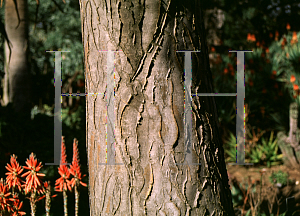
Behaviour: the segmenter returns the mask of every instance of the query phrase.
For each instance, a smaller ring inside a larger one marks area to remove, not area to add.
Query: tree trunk
[[[27,9],[27,0],[15,0],[16,4],[15,5],[14,0],[5,0],[5,27],[7,34],[8,38],[12,44],[11,53],[6,41],[5,43],[5,68],[4,87],[3,104],[6,105],[11,102],[13,105],[15,111],[19,113],[27,113],[28,116],[30,116],[31,100],[31,93],[30,89],[31,85],[30,74],[28,64],[28,32]]]
[[[189,146],[193,155],[193,163],[201,163],[201,165],[181,165],[185,160],[186,148],[185,144],[184,105],[185,98],[184,75],[184,54],[176,51],[202,50],[192,55],[192,93],[213,93],[211,73],[209,68],[208,53],[205,41],[205,32],[199,0],[172,1],[148,0],[113,1],[95,0],[97,1],[80,0],[83,44],[85,56],[86,90],[89,94],[86,98],[87,114],[87,142],[89,178],[90,215],[152,215],[234,215],[223,150],[217,124],[217,113],[213,97],[192,96],[192,132]],[[107,100],[109,89],[108,79],[114,79],[110,74],[107,78],[107,70],[113,70],[113,63],[115,67],[115,100]],[[105,164],[106,156],[106,142],[108,142],[108,153],[115,145],[115,163],[121,163],[124,165],[113,165]],[[115,53],[115,61],[107,60],[108,52],[97,52],[101,50],[123,50]],[[114,130],[115,144],[110,145],[106,134]],[[112,103],[114,114],[109,108]]]

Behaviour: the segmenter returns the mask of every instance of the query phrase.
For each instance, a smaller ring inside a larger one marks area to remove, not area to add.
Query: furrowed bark
[[[193,130],[190,138],[190,147],[194,156],[193,161],[202,165],[177,165],[184,162],[185,148],[184,137],[184,54],[175,51],[202,50],[192,54],[192,93],[213,93],[211,73],[209,68],[207,47],[205,41],[205,33],[200,4],[198,0],[175,1],[171,0],[134,0],[128,1],[80,0],[86,76],[86,91],[97,95],[86,97],[87,115],[87,142],[89,176],[90,215],[228,215],[234,215],[222,145],[218,132],[216,107],[213,97],[192,96],[192,110]],[[99,165],[106,162],[106,121],[107,53],[98,50],[123,50],[115,53],[115,96],[114,100],[115,126],[115,162],[125,165]]]

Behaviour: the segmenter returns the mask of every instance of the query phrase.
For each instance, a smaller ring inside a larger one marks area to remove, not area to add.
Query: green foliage
[[[268,141],[263,138],[262,139],[262,145],[257,145],[255,149],[252,149],[250,156],[252,160],[253,163],[258,163],[265,162],[269,168],[272,165],[276,165],[280,163],[281,163],[282,155],[283,154],[278,154],[278,146],[277,141],[278,141],[277,137],[273,142],[273,136],[274,132],[272,130],[270,137],[270,138]]]
[[[236,185],[231,185],[231,191],[232,197],[233,207],[235,207],[241,204],[242,204],[243,200],[243,197],[242,192],[239,187],[235,186]]]
[[[271,214],[262,213],[259,213],[255,215],[258,216],[269,216],[267,215],[274,216],[278,216],[276,215],[278,214],[271,213]],[[246,216],[251,216],[252,214],[251,213],[251,209],[249,209],[246,214]],[[287,214],[285,212],[281,214],[280,214],[277,215],[279,216],[284,216]]]
[[[300,86],[300,46],[299,42],[300,38],[300,32],[296,33],[297,32],[287,32],[289,33],[282,36],[281,40],[273,42],[269,49],[270,51],[270,58],[273,66],[273,70],[277,72],[278,78],[277,76],[277,81],[284,84],[284,88],[288,90],[291,99],[298,103],[300,106],[300,100],[299,91],[294,89],[294,85]],[[294,77],[294,81],[290,80],[293,75]]]
[[[288,178],[289,176],[287,172],[282,172],[280,169],[278,172],[274,172],[270,175],[272,176],[269,176],[269,181],[274,184],[278,183],[282,185],[287,185],[288,181]]]
[[[74,128],[78,130],[82,130],[82,124],[79,123],[84,122],[85,122],[85,118],[81,118],[83,117],[82,113],[85,113],[85,107],[83,106],[79,106],[76,112],[71,112],[70,108],[68,106],[67,108],[62,110],[62,120],[66,125],[72,129]]]
[[[236,162],[236,145],[237,141],[236,140],[236,136],[234,136],[234,134],[230,132],[230,137],[228,139],[225,143],[225,153],[226,153],[228,157],[226,159],[227,162]]]
[[[278,150],[277,137],[273,142],[273,134],[274,133],[272,130],[269,140],[265,140],[264,136],[263,138],[262,136],[261,143],[261,144],[258,143],[250,152],[245,150],[246,156],[251,158],[250,162],[252,163],[261,164],[265,164],[269,167],[272,165],[276,165],[281,163],[282,155],[283,154],[278,154]],[[230,132],[230,136],[226,142],[225,143],[225,152],[227,155],[226,161],[229,162],[236,162],[236,136],[234,136],[234,134]]]
[[[44,52],[49,50],[70,51],[62,53],[62,78],[63,86],[68,78],[78,72],[83,76],[83,47],[81,39],[81,26],[79,5],[77,1],[74,0],[68,1],[64,5],[63,1],[53,2],[55,1],[48,1],[41,3],[38,7],[38,12],[37,17],[35,16],[37,7],[35,0],[30,0],[28,3],[29,7],[30,23],[29,29],[30,47],[30,55],[31,71],[35,85],[34,86],[34,103],[39,106],[39,109],[42,109],[41,101],[49,106],[53,106],[54,90],[53,92],[54,68],[54,53]],[[75,84],[79,77],[74,80]]]

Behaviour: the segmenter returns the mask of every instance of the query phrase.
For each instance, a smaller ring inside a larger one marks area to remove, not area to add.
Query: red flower
[[[295,84],[294,83],[293,88],[295,91],[298,90],[299,90],[299,86]]]
[[[269,53],[269,48],[266,48],[265,52],[266,50],[266,53]]]
[[[14,198],[12,198],[13,202],[12,207],[13,205],[14,211],[13,209],[14,213],[13,212],[12,216],[27,215],[25,214],[27,213],[20,211],[23,205],[23,202],[19,202],[21,201],[19,200],[17,194],[14,194]]]
[[[214,52],[215,52],[215,48],[213,47],[211,47],[211,51]]]
[[[256,41],[255,35],[253,34],[248,33],[247,38],[248,41],[254,41],[252,42]]]
[[[10,211],[11,209],[10,204],[8,203],[10,199],[11,198],[6,198],[12,193],[8,192],[8,185],[5,184],[5,182],[3,182],[3,178],[1,178],[0,183],[0,210],[1,210],[5,211],[6,210]]]
[[[233,64],[228,63],[228,66],[230,71],[234,71],[234,69],[232,65]]]
[[[61,165],[67,163],[66,158],[67,158],[66,153],[66,149],[64,141],[64,137],[62,137],[61,154],[61,161],[60,165],[58,169],[58,171],[61,176],[60,178],[56,180],[55,186],[55,190],[61,192],[68,189],[71,191],[70,183],[69,179],[70,177],[70,173],[68,167],[67,169],[67,165]]]
[[[290,81],[291,83],[295,82],[296,79],[294,75],[291,75]]]
[[[286,28],[287,30],[291,30],[289,29],[291,28],[289,23],[287,23]]]
[[[78,146],[78,142],[76,138],[75,137],[73,144],[73,158],[72,165],[70,165],[70,172],[74,177],[73,179],[72,177],[70,184],[71,182],[72,187],[74,187],[76,182],[77,183],[80,184],[86,187],[88,185],[82,182],[81,181],[82,177],[86,176],[84,174],[81,178],[80,164],[78,163],[80,162],[79,157]]]
[[[20,173],[21,174],[23,170],[17,161],[17,157],[13,154],[11,157],[10,162],[10,164],[7,164],[6,169],[10,172],[4,173],[9,176],[6,177],[6,181],[8,184],[9,188],[18,186],[19,191],[21,191],[21,182],[23,182],[20,177]]]
[[[250,41],[252,38],[252,36],[249,32],[247,35],[247,41]]]
[[[287,43],[287,39],[284,37],[281,43],[281,44],[282,50],[283,48],[286,44]]]
[[[271,33],[269,33],[269,37],[272,38],[273,38],[273,34]]]
[[[50,191],[50,183],[51,182],[47,181],[45,182],[44,183],[44,187],[43,185],[44,189],[43,187],[44,193],[46,193],[46,191]],[[37,199],[37,201],[41,200],[47,196],[45,195],[42,196]],[[56,197],[58,195],[56,194],[54,195],[50,196],[52,197]]]
[[[38,186],[41,186],[41,181],[40,177],[44,176],[46,175],[42,173],[38,173],[38,172],[41,168],[42,167],[41,162],[37,165],[37,159],[35,159],[35,155],[32,152],[29,158],[30,159],[27,159],[26,163],[28,167],[24,166],[22,167],[28,170],[30,171],[28,171],[21,176],[22,177],[27,176],[26,178],[25,191],[26,195],[30,190],[38,191],[39,194],[41,191],[36,189],[38,189]]]
[[[298,41],[296,30],[295,32],[294,30],[291,42],[291,44],[297,43]]]
[[[44,188],[49,191],[50,191],[50,183],[51,182],[47,181],[45,182],[44,183]],[[58,195],[56,194],[54,195],[50,196],[52,197],[56,197]]]
[[[227,74],[228,73],[228,69],[226,67],[224,70],[224,74]]]

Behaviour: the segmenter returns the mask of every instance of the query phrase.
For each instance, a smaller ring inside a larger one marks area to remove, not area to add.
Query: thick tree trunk
[[[3,104],[6,105],[10,102],[13,103],[13,106],[16,112],[25,113],[29,116],[30,112],[31,102],[31,84],[29,68],[28,63],[28,33],[27,10],[27,0],[15,0],[16,4],[15,6],[14,0],[5,0],[5,28],[9,39],[12,45],[11,50],[11,54],[7,42],[5,44],[5,66],[4,89]],[[18,18],[18,14],[19,12],[19,16],[20,20]],[[17,14],[16,5],[18,10]],[[11,56],[10,62],[8,61]]]
[[[184,54],[175,51],[202,50],[192,55],[192,93],[213,93],[212,83],[208,60],[208,54],[205,42],[205,33],[199,0],[172,1],[154,0],[109,1],[99,0],[94,1],[80,0],[82,30],[85,58],[86,90],[89,94],[94,93],[99,94],[87,96],[87,142],[89,176],[90,216],[100,215],[169,215],[234,215],[223,151],[217,125],[217,113],[213,97],[192,96],[192,132],[190,149],[194,156],[193,163],[201,163],[201,165],[178,165],[184,162],[184,156],[186,152],[184,126]],[[97,52],[100,50],[123,50],[115,53],[115,81],[114,118],[110,119],[114,122],[115,150],[116,148],[115,161],[124,165],[104,165],[106,157],[106,127],[107,67],[113,67],[107,64],[107,52]]]

